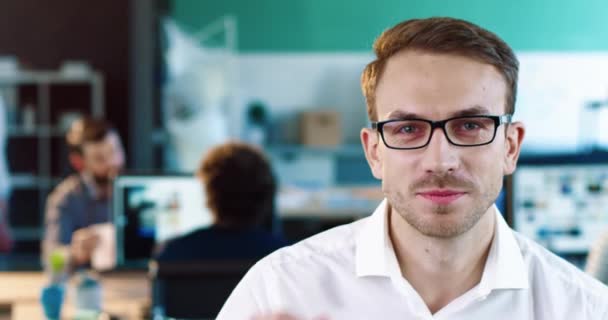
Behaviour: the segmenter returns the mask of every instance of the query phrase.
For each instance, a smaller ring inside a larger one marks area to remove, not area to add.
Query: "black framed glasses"
[[[448,141],[454,146],[471,147],[490,144],[495,138],[498,127],[502,124],[506,124],[511,123],[512,118],[512,114],[505,114],[500,116],[490,115],[460,116],[438,121],[434,121],[423,119],[394,119],[376,122],[371,122],[371,127],[379,132],[386,147],[393,149],[399,149],[404,150],[424,148],[428,145],[436,128],[441,128]]]

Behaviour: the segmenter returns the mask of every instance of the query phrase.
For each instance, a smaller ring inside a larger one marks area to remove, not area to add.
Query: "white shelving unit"
[[[96,117],[104,117],[104,78],[99,72],[91,71],[72,73],[53,71],[20,71],[12,74],[0,74],[0,93],[12,93],[11,99],[5,99],[6,112],[16,112],[20,105],[18,90],[19,86],[34,86],[36,91],[35,125],[26,127],[13,122],[7,118],[7,143],[11,139],[29,138],[36,139],[38,157],[37,161],[37,167],[31,168],[31,172],[11,172],[11,185],[14,194],[17,190],[29,189],[38,191],[38,204],[40,221],[44,221],[44,211],[46,198],[51,189],[60,182],[60,177],[53,176],[51,164],[53,159],[52,150],[52,138],[60,138],[65,134],[64,130],[52,122],[51,87],[59,85],[88,85],[90,89],[90,105],[86,108],[81,108],[80,112]],[[13,227],[15,240],[37,240],[42,234],[42,225],[35,227]],[[20,213],[16,212],[10,212],[11,217]],[[12,158],[9,153],[6,158]]]

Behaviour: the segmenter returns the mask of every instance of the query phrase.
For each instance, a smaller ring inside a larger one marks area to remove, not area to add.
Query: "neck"
[[[83,171],[81,174],[82,178],[86,185],[90,190],[90,191],[95,198],[105,199],[110,197],[112,192],[112,183],[103,184],[99,184],[91,173],[87,171]]]
[[[233,221],[222,219],[217,218],[217,214],[213,220],[213,225],[222,228],[227,229],[242,230],[253,229],[256,227],[253,225],[249,225],[241,223],[243,222],[237,223]]]
[[[424,235],[410,225],[398,214],[389,207],[389,233],[402,274],[420,295],[427,305],[431,313],[435,313],[446,305],[472,288],[480,282],[482,276],[485,263],[494,234],[495,217],[494,208],[490,207],[477,224],[463,234],[453,238],[437,238]]]

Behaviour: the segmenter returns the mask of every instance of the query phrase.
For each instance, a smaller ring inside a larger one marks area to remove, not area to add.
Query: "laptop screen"
[[[114,186],[113,211],[116,225],[117,261],[119,265],[134,263],[147,262],[152,256],[157,245],[167,240],[190,232],[198,228],[208,226],[213,222],[209,211],[206,207],[203,188],[200,181],[192,176],[146,175],[130,176],[126,175],[117,177]]]

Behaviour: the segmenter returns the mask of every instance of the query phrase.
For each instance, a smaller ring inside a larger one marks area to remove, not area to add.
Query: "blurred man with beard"
[[[44,258],[56,247],[67,247],[70,254],[71,265],[76,266],[89,263],[91,253],[98,241],[90,226],[111,221],[111,215],[110,210],[112,181],[122,168],[124,164],[124,150],[117,131],[104,121],[96,119],[84,119],[82,123],[82,138],[80,146],[76,151],[80,153],[82,161],[82,168],[79,172],[68,177],[54,189],[47,199],[45,226],[46,224],[45,236],[42,246]]]

